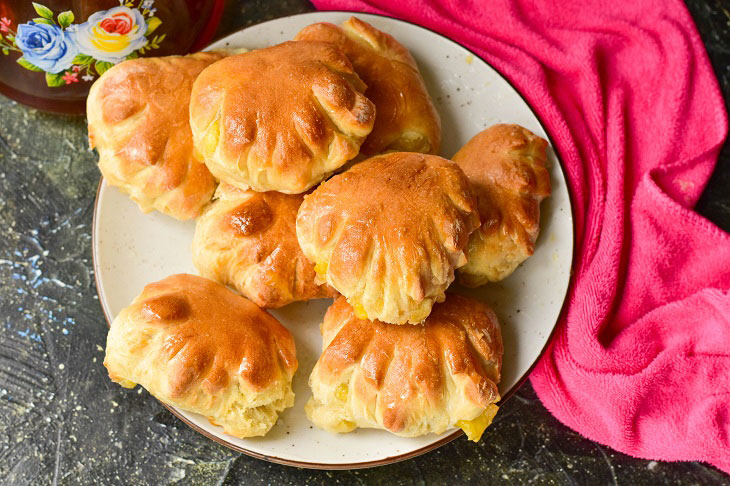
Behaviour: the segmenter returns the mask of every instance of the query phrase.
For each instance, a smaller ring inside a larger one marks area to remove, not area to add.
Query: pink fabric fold
[[[313,0],[317,8],[372,12],[397,17],[435,30],[472,49],[507,77],[537,111],[559,154],[569,182],[574,208],[576,243],[573,280],[565,309],[552,342],[530,379],[542,402],[560,421],[591,439],[637,457],[665,460],[701,460],[730,473],[730,236],[691,210],[712,172],[728,126],[723,100],[700,38],[684,5],[676,0],[633,0],[629,2],[559,1]]]

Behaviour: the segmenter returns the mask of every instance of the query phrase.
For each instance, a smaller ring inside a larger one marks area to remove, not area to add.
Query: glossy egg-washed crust
[[[308,417],[319,427],[332,432],[348,432],[358,427],[385,429],[397,435],[409,437],[432,433],[440,433],[453,426],[467,428],[486,414],[490,415],[483,425],[488,425],[500,397],[497,388],[499,382],[503,349],[499,324],[492,310],[475,299],[448,293],[445,302],[434,305],[432,312],[423,324],[418,326],[402,326],[359,319],[344,297],[339,297],[328,310],[321,326],[324,350],[313,370],[309,380],[313,395],[306,407]]]
[[[305,255],[314,262],[318,276],[347,298],[361,317],[399,324],[421,322],[427,317],[434,302],[442,301],[447,287],[454,280],[454,269],[466,264],[465,251],[469,236],[479,225],[475,202],[465,176],[456,164],[438,156],[413,153],[397,152],[371,158],[328,180],[304,198],[297,217],[296,230],[299,243]]]
[[[294,395],[291,389],[292,377],[297,368],[294,342],[290,333],[273,317],[245,298],[237,295],[222,285],[206,278],[180,273],[146,286],[140,295],[113,320],[107,339],[105,365],[112,380],[126,387],[141,385],[163,402],[207,417],[213,424],[222,426],[226,433],[238,437],[262,436],[275,424],[279,412],[293,405]]]
[[[340,26],[329,23],[318,23],[306,27],[296,35],[296,39],[325,41],[337,45],[349,58],[355,70],[367,86],[365,94],[375,105],[377,114],[373,130],[361,147],[361,153],[370,156],[387,151],[438,153],[441,142],[441,128],[440,119],[427,91],[417,66],[409,51],[393,37],[352,16]]]
[[[293,302],[319,298],[333,297],[336,293],[329,285],[315,283],[314,265],[303,254],[297,241],[295,226],[297,212],[303,199],[301,194],[292,195],[275,192],[260,193],[240,190],[226,184],[221,184],[216,192],[214,201],[197,221],[193,245],[193,261],[200,274],[218,281],[234,288],[261,307],[278,308]]]
[[[453,158],[467,176],[477,197],[481,226],[470,238],[467,253],[468,264],[458,270],[459,280],[462,284],[473,287],[492,281],[502,280],[513,272],[519,264],[533,254],[536,240],[539,232],[540,202],[551,193],[550,179],[546,166],[546,155],[547,141],[518,125],[499,124],[490,127],[473,137]]]
[[[366,87],[354,71],[350,62],[340,50],[331,44],[320,42],[286,42],[275,46],[228,57],[204,70],[194,84],[190,107],[190,117],[195,146],[202,155],[209,169],[220,180],[243,189],[250,188],[260,192],[273,190],[286,193],[300,193],[307,190],[357,155],[361,144],[372,129],[375,118],[375,106],[362,94]]]
[[[90,146],[97,149],[99,156],[99,167],[107,183],[129,194],[144,213],[154,209],[181,220],[197,217],[204,205],[208,203],[215,190],[216,182],[202,161],[194,155],[191,129],[189,123],[189,101],[193,83],[202,70],[225,56],[221,51],[188,55],[128,60],[116,65],[104,73],[91,87],[87,101],[88,126]]]

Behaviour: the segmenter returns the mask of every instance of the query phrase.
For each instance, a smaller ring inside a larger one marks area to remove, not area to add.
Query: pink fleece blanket
[[[507,77],[533,106],[551,136],[569,180],[575,217],[576,253],[571,291],[553,342],[530,378],[542,402],[559,420],[589,438],[635,456],[654,459],[706,461],[730,473],[730,236],[691,210],[712,171],[728,125],[723,100],[702,43],[686,8],[679,0],[580,1],[435,0],[313,0],[317,8],[373,12],[392,16],[431,28],[472,49]]]

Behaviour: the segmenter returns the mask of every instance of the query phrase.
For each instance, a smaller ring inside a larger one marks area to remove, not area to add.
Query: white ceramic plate
[[[275,427],[263,438],[239,439],[228,436],[201,416],[171,408],[178,417],[203,434],[234,449],[275,462],[313,468],[351,468],[372,466],[409,458],[432,449],[460,435],[458,429],[417,438],[400,438],[380,430],[358,430],[349,434],[333,435],[313,427],[305,416],[304,405],[309,397],[308,376],[321,351],[319,326],[330,299],[292,305],[272,312],[293,334],[296,340],[299,369],[294,380],[295,405],[283,413]],[[484,300],[494,308],[501,321],[505,351],[500,393],[506,398],[522,383],[545,347],[557,320],[568,288],[573,246],[573,230],[570,201],[564,177],[554,152],[550,150],[552,196],[542,203],[541,232],[535,253],[511,276],[501,283],[472,290],[458,289]],[[511,85],[486,63],[453,41],[418,26],[385,17],[357,14],[360,18],[393,35],[414,54],[441,117],[443,129],[442,156],[450,157],[475,134],[492,124],[500,122],[517,123],[544,137],[546,133],[531,109]],[[195,273],[190,250],[195,222],[179,222],[156,212],[143,215],[131,200],[101,181],[95,209],[93,250],[97,283],[101,303],[109,321],[150,283],[175,273]],[[303,26],[322,21],[341,23],[351,15],[343,12],[317,12],[273,20],[248,28],[210,45],[211,49],[229,47],[261,48],[291,39]]]

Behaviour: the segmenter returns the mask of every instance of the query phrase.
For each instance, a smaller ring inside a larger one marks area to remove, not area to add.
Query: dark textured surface
[[[634,459],[584,439],[561,425],[540,404],[528,383],[507,403],[478,445],[459,439],[425,456],[393,465],[362,471],[327,472],[302,470],[271,464],[237,454],[206,439],[185,426],[142,390],[131,392],[109,382],[102,364],[106,327],[96,295],[91,268],[90,235],[93,199],[98,177],[94,154],[86,150],[85,120],[45,115],[0,98],[0,252],[0,311],[2,330],[0,334],[0,484],[163,484],[177,481],[181,484],[317,484],[321,483],[412,484],[482,483],[489,484],[728,484],[729,478],[711,467],[697,463],[662,463]],[[727,3],[693,0],[688,5],[699,26],[727,99],[730,99],[730,15]],[[229,2],[220,35],[270,18],[311,10],[304,0]],[[726,230],[730,228],[730,152],[726,144],[716,171],[698,206],[699,211]]]
[[[730,104],[730,0],[692,0],[687,5],[697,25],[706,47],[709,56],[723,91],[726,107]],[[730,231],[730,143],[726,142],[719,157],[717,166],[705,190],[696,207],[698,212],[712,221],[726,231]]]

